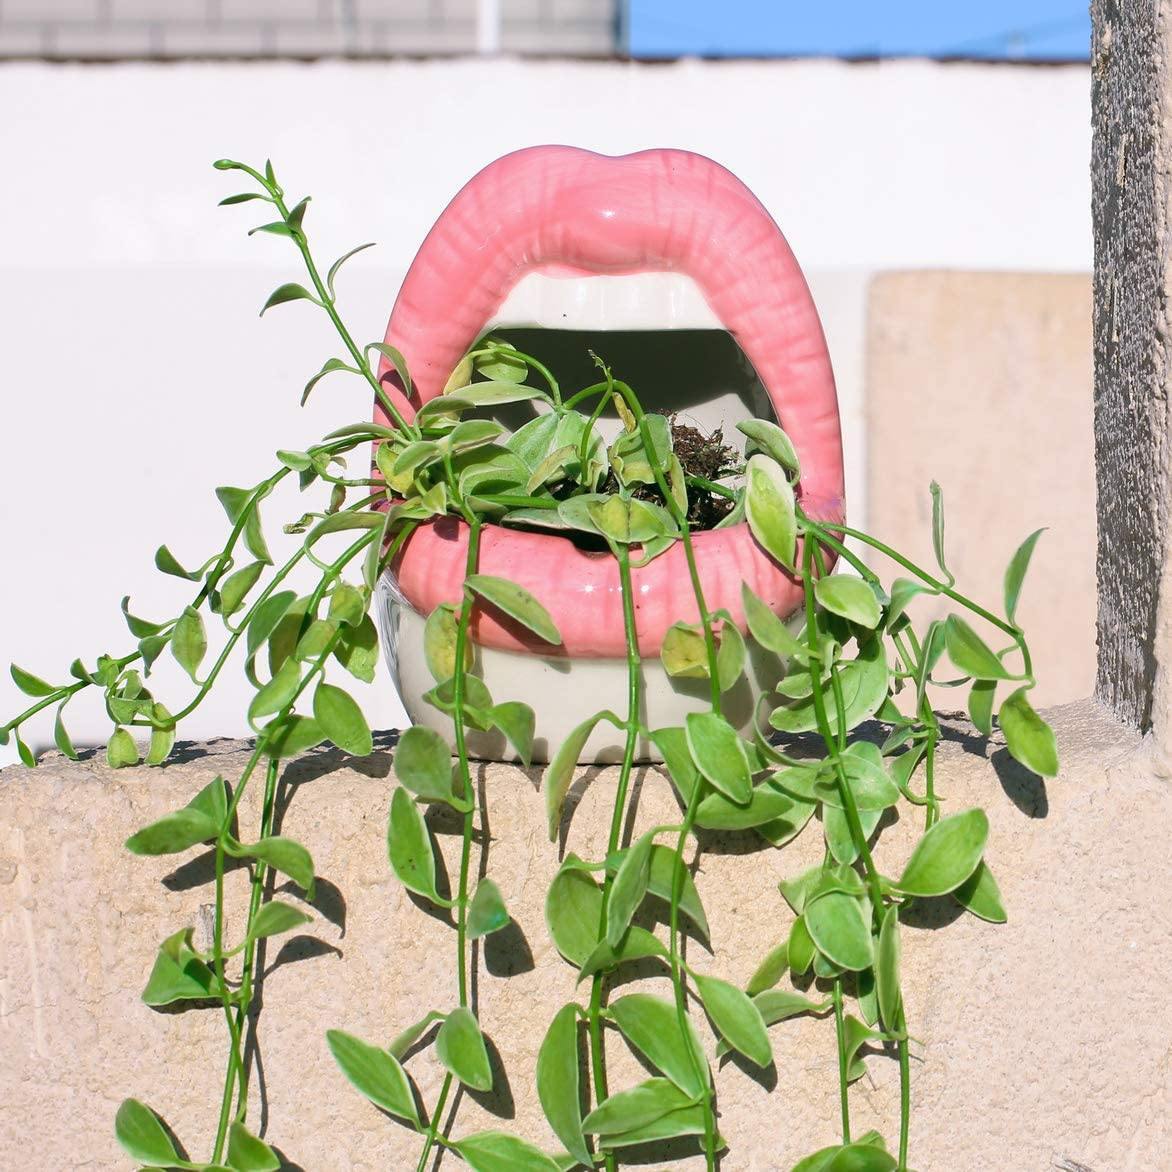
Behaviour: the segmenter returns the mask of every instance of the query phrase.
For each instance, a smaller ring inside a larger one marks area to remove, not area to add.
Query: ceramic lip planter
[[[460,358],[488,331],[513,326],[571,329],[708,331],[694,337],[736,341],[751,377],[797,448],[803,471],[797,495],[803,509],[818,520],[841,521],[844,515],[841,434],[832,369],[820,322],[802,271],[778,226],[741,180],[706,156],[663,148],[615,158],[565,146],[543,146],[510,154],[485,167],[456,195],[425,239],[401,286],[384,339],[405,354],[416,387],[410,400],[392,370],[379,371],[389,395],[407,419],[441,391]],[[587,709],[622,703],[626,690],[625,642],[617,561],[583,549],[565,537],[489,525],[482,531],[479,570],[516,581],[545,604],[564,640],[554,648],[501,615],[478,609],[472,627],[480,674],[497,700],[522,699],[537,712],[536,760],[553,751]],[[408,541],[382,584],[380,613],[393,672],[409,717],[450,736],[446,718],[421,700],[433,683],[422,661],[423,619],[440,603],[460,600],[469,532],[463,522],[450,516],[422,525]],[[698,619],[682,547],[679,542],[633,574],[639,647],[644,661],[647,725],[680,724],[685,712],[704,707],[705,689],[665,676],[657,656],[671,623]],[[727,609],[744,631],[741,585],[744,581],[783,618],[793,615],[802,602],[800,585],[764,552],[744,522],[694,535],[699,571],[709,610]],[[760,692],[773,684],[749,671],[744,695],[727,715],[747,725]],[[622,750],[616,731],[600,724],[582,759],[605,760]],[[693,402],[688,414],[708,426],[738,422],[721,416],[718,403]],[[508,758],[504,742],[485,735],[469,747],[479,756]],[[641,384],[616,366],[641,395]]]

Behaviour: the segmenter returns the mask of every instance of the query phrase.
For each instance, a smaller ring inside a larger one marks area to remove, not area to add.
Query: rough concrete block
[[[904,924],[904,983],[914,1050],[911,1164],[925,1172],[1039,1172],[1063,1158],[1100,1172],[1163,1169],[1172,1139],[1171,1003],[1167,996],[1166,962],[1172,937],[1172,905],[1164,875],[1172,790],[1154,778],[1137,739],[1088,702],[1051,713],[1063,755],[1063,775],[1044,785],[958,726],[951,726],[936,784],[954,811],[979,802],[990,811],[988,856],[1009,910],[1009,924],[994,927],[929,900]],[[14,767],[0,773],[0,1097],[7,1120],[39,1120],[35,1168],[125,1169],[112,1136],[112,1116],[124,1095],[140,1096],[162,1112],[198,1159],[207,1154],[225,1056],[223,1018],[219,1011],[154,1012],[137,1000],[159,942],[179,926],[202,923],[211,892],[208,854],[136,860],[120,844],[134,830],[187,801],[216,774],[237,777],[244,758],[235,742],[185,746],[172,766],[112,773],[94,759],[74,765],[53,757],[38,772]],[[355,762],[332,750],[314,751],[284,769],[281,829],[312,849],[320,882],[313,925],[266,948],[263,1008],[254,1024],[261,1068],[250,1118],[294,1165],[318,1172],[413,1168],[419,1141],[351,1091],[328,1056],[323,1032],[336,1026],[383,1043],[428,1010],[453,1005],[455,933],[405,893],[386,864],[385,823],[393,777],[385,739],[374,756]],[[553,1149],[532,1079],[537,1051],[552,1014],[583,991],[547,936],[542,906],[560,851],[547,842],[537,776],[508,766],[476,769],[488,816],[488,871],[501,887],[516,928],[478,948],[476,990],[482,1022],[506,1072],[495,1094],[462,1098],[456,1135],[491,1125],[513,1130]],[[833,1028],[829,1021],[801,1018],[771,1028],[775,1065],[763,1073],[726,1060],[716,1070],[721,1130],[732,1144],[721,1172],[777,1172],[837,1136],[838,1096]],[[750,850],[743,835],[705,835],[696,881],[712,925],[713,955],[692,939],[686,957],[694,967],[742,983],[791,922],[775,884],[822,857],[816,827],[784,850]],[[588,770],[577,783],[565,848],[591,858],[603,851],[616,773]],[[891,1056],[876,1052],[850,1094],[856,1128],[895,1132],[899,1072]],[[669,784],[657,771],[636,774],[634,832],[680,817]],[[884,831],[876,857],[885,874],[898,872],[911,846],[911,817]],[[0,1128],[0,1168],[30,1168],[26,1127]],[[406,1063],[425,1101],[434,1104],[442,1073],[429,1050]],[[459,843],[454,819],[429,817],[451,876]],[[632,968],[623,990],[667,991],[661,965]],[[627,1085],[645,1074],[616,1044],[611,1050],[613,1087]],[[243,876],[229,874],[230,931],[239,933]],[[693,1172],[697,1160],[674,1151],[649,1165]],[[242,803],[242,827],[256,826],[256,790]],[[709,1054],[713,1035],[698,1019]]]

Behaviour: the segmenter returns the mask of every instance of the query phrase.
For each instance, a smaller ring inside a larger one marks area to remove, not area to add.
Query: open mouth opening
[[[688,480],[688,521],[697,530],[716,528],[734,508],[732,498],[702,487],[706,480],[731,489],[744,459],[745,437],[735,429],[738,422],[754,418],[775,418],[768,394],[747,357],[728,332],[717,328],[600,330],[529,327],[494,328],[489,336],[539,360],[557,379],[564,398],[600,380],[599,361],[632,387],[646,412],[668,416],[674,449]],[[527,422],[537,410],[531,402],[503,406],[490,416],[513,432]],[[620,434],[623,424],[613,403],[607,402],[596,425],[608,444]],[[606,549],[605,542],[577,532],[569,536],[583,549]],[[655,501],[659,495],[652,486],[642,494]],[[603,484],[600,491],[617,491],[617,485]]]

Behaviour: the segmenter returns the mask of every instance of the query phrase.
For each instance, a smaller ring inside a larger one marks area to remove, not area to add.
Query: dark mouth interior
[[[646,411],[677,414],[682,421],[707,433],[722,425],[727,442],[743,450],[743,442],[734,425],[747,418],[776,419],[771,402],[749,359],[727,331],[713,329],[602,331],[517,328],[492,329],[490,336],[510,343],[550,368],[565,398],[602,379],[591,353],[607,364],[615,377],[629,383]],[[519,427],[532,413],[523,407],[514,417],[497,416],[505,424]],[[617,414],[609,407],[602,420],[609,437],[617,428]]]

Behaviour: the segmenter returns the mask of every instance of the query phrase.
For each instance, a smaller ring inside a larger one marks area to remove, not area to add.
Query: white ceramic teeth
[[[559,276],[530,271],[516,284],[488,323],[488,328],[521,327],[595,331],[723,329],[693,278],[678,272],[654,271],[625,275]]]

